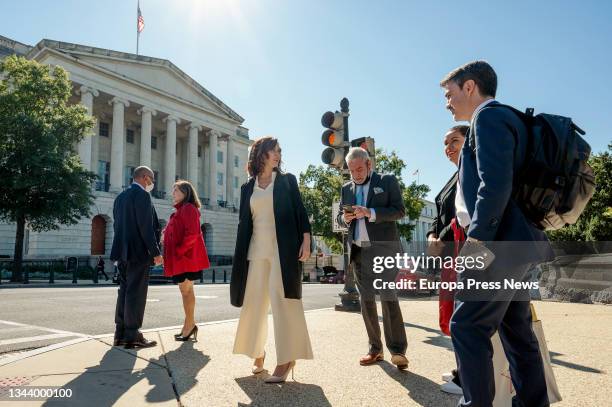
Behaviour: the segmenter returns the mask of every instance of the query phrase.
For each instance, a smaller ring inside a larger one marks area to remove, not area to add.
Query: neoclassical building
[[[162,222],[167,220],[174,209],[171,203],[171,189],[175,179],[188,179],[195,186],[204,205],[201,212],[207,245],[212,255],[232,255],[234,247],[240,186],[247,178],[245,168],[250,141],[247,129],[242,126],[243,118],[184,72],[167,60],[81,45],[44,39],[32,47],[0,35],[0,59],[14,53],[44,64],[63,67],[68,73],[73,85],[72,103],[81,103],[96,120],[94,130],[76,147],[83,166],[99,175],[94,191],[95,199],[90,218],[81,220],[79,224],[43,234],[26,230],[25,258],[109,255],[113,234],[112,204],[115,198],[131,181],[132,170],[139,165],[149,165],[155,172],[156,184],[152,194],[155,207]],[[15,225],[0,224],[0,255],[12,255],[14,249]]]

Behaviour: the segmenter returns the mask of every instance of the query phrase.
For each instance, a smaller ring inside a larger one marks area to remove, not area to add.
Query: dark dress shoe
[[[130,342],[126,342],[124,347],[125,349],[144,348],[148,348],[153,347],[157,345],[157,342],[153,340],[150,341],[142,337],[134,341]]]
[[[116,338],[113,341],[113,346],[122,346],[126,344],[126,341],[124,339],[120,339]]]
[[[364,366],[371,365],[379,361],[385,360],[382,352],[379,353],[369,353],[365,356],[360,359],[360,365]]]

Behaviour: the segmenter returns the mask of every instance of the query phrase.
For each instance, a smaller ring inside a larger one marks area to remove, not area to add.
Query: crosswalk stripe
[[[75,336],[71,334],[49,334],[47,335],[42,335],[30,337],[14,338],[15,339],[0,340],[0,346],[2,346],[20,343],[40,341],[52,339],[62,338]]]

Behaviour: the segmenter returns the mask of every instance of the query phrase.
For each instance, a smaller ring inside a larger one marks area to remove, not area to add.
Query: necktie
[[[356,204],[356,205],[360,206],[364,206],[364,201],[363,185],[357,185]],[[360,240],[359,231],[359,220],[357,220],[354,231],[354,238],[355,242]]]

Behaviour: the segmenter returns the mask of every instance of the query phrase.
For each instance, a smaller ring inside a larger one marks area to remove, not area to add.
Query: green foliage
[[[21,57],[10,56],[0,63],[1,80],[0,85],[0,219],[14,223],[24,216],[30,228],[38,232],[59,228],[59,224],[76,224],[79,218],[89,215],[89,208],[92,203],[91,184],[96,178],[95,174],[83,169],[73,148],[93,126],[94,122],[83,106],[67,104],[73,87],[64,69],[60,67],[49,67]]]
[[[590,156],[589,163],[593,169],[595,176],[596,189],[593,197],[576,223],[556,231],[548,232],[549,239],[557,241],[612,241],[612,142],[608,146],[608,151],[603,152]]]
[[[309,165],[307,169],[300,174],[300,189],[306,209],[311,217],[311,222],[313,235],[321,236],[325,243],[336,253],[342,253],[342,234],[332,232],[332,204],[340,200],[340,191],[343,184],[342,175],[335,169],[322,166]],[[388,173],[393,174],[397,177],[401,187],[407,216],[413,219],[418,219],[424,204],[422,200],[429,190],[428,186],[414,182],[406,186],[402,179],[402,171],[407,166],[394,150],[390,153],[377,148],[376,155],[376,171],[380,173]],[[400,235],[410,241],[414,225],[406,224],[398,224]]]
[[[335,201],[339,201],[340,197],[340,191],[343,184],[342,176],[337,170],[323,166],[319,166],[309,165],[305,171],[301,173],[299,178],[300,189],[306,210],[310,217],[312,230],[313,235],[321,236],[323,240],[330,248],[335,253],[342,253],[342,241],[341,234],[332,232],[332,206]]]

